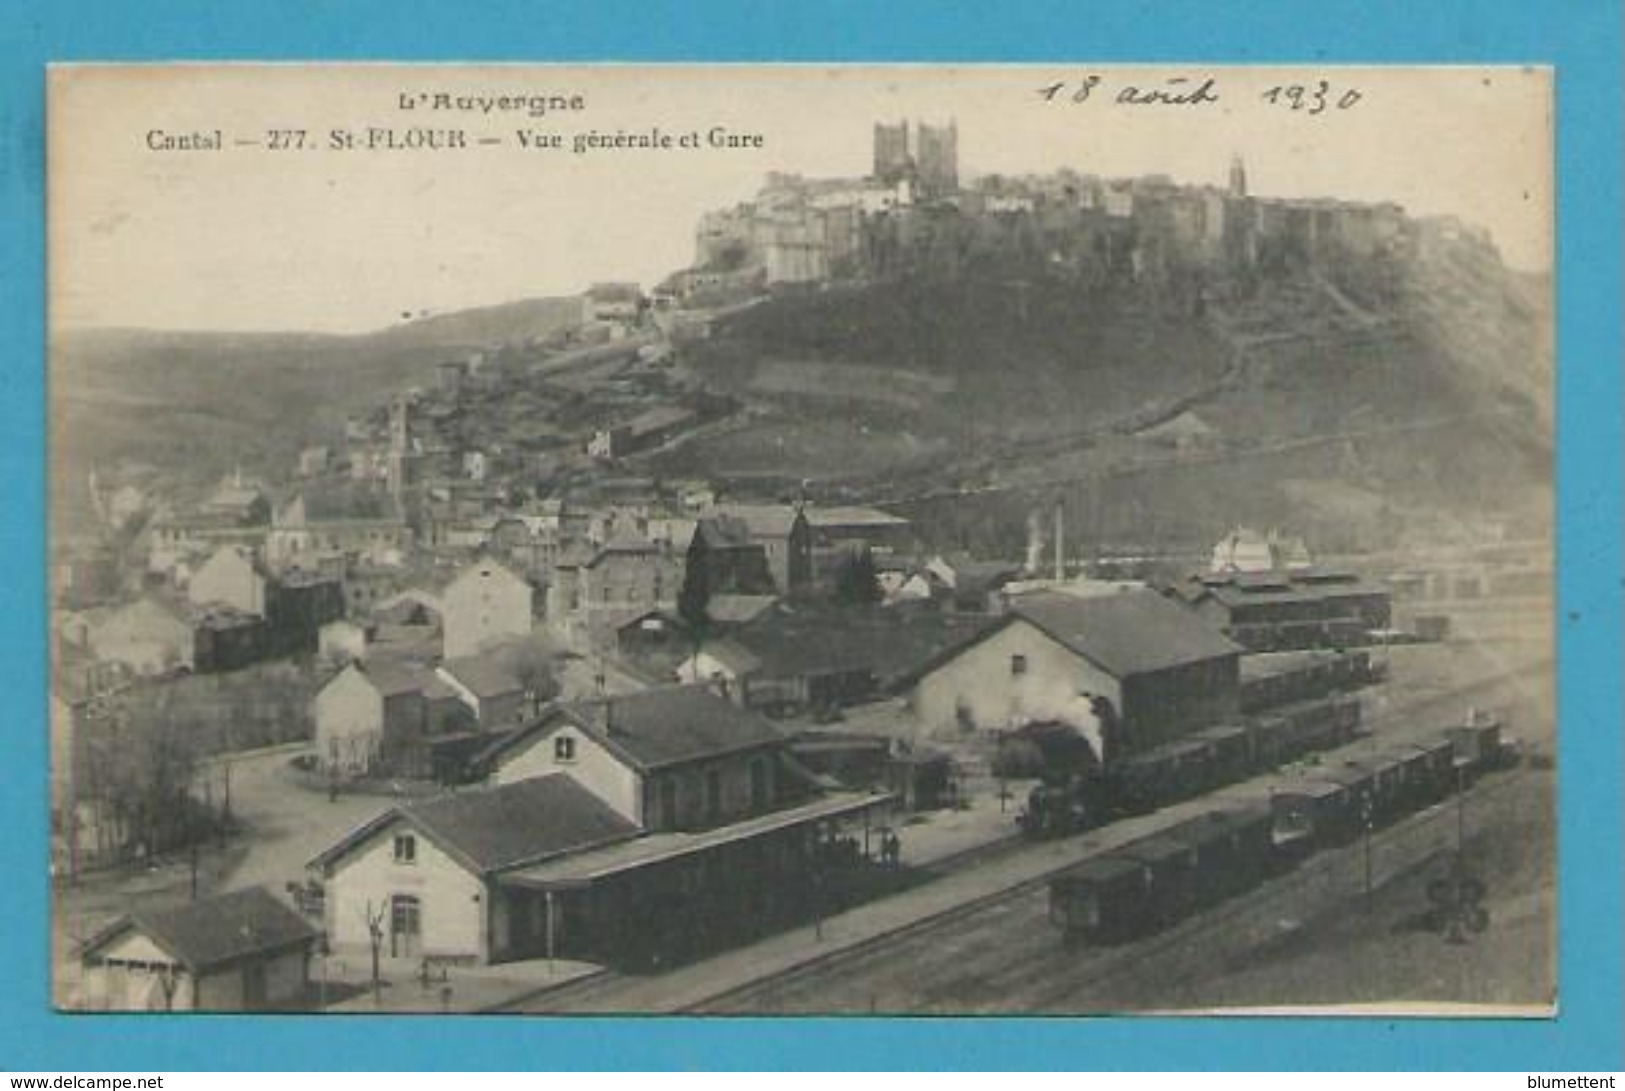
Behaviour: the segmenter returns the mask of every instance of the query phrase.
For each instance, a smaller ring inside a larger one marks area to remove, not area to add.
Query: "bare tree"
[[[552,658],[545,649],[532,642],[527,642],[516,649],[513,665],[514,674],[523,691],[527,717],[534,717],[538,715],[543,704],[557,696],[560,690],[555,674]]]
[[[387,905],[382,905],[374,912],[373,903],[369,899],[364,912],[364,917],[369,937],[371,957],[371,981],[375,1004],[381,1003],[381,970],[380,966],[381,950],[384,933],[383,922],[387,909]]]

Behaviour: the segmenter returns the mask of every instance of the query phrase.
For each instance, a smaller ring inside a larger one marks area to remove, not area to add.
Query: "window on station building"
[[[399,864],[414,864],[416,860],[416,849],[415,836],[410,834],[402,834],[395,837],[393,843],[393,860]]]
[[[1028,661],[1025,655],[1016,654],[1011,656],[1010,661],[1010,672],[1013,677],[1017,677],[1025,675],[1028,669]]]
[[[560,735],[554,739],[554,752],[555,760],[559,762],[573,762],[576,757],[575,737],[568,735]]]

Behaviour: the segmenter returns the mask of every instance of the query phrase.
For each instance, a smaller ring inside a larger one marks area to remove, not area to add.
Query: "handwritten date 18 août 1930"
[[[1037,88],[1036,93],[1044,102],[1079,105],[1092,102],[1145,107],[1156,106],[1197,108],[1217,105],[1222,99],[1222,89],[1218,77],[1209,76],[1200,78],[1177,76],[1158,81],[1113,84],[1100,74],[1089,74],[1077,79],[1056,81]],[[1354,87],[1336,86],[1325,78],[1311,81],[1273,85],[1257,95],[1257,99],[1269,106],[1313,116],[1332,111],[1347,111],[1363,100],[1363,93]]]

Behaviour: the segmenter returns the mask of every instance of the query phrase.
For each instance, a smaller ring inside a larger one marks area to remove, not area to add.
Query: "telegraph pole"
[[[1362,823],[1364,831],[1364,874],[1365,908],[1368,913],[1372,910],[1373,890],[1372,841],[1374,818],[1371,798],[1367,794],[1362,801]]]

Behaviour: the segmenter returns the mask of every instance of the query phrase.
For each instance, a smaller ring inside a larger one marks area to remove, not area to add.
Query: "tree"
[[[552,659],[543,648],[532,642],[527,642],[517,649],[513,663],[514,674],[524,694],[527,716],[533,717],[539,714],[542,705],[556,697],[561,690],[554,672]]]
[[[869,549],[866,547],[851,554],[840,562],[834,573],[834,597],[840,603],[858,606],[873,605],[883,600],[883,592],[879,584],[873,557]]]
[[[380,966],[381,948],[384,936],[383,923],[387,906],[382,905],[375,911],[369,898],[364,911],[364,916],[369,938],[371,957],[371,981],[375,1005],[381,1001],[381,973]]]
[[[683,582],[677,601],[677,611],[693,642],[693,654],[697,657],[709,632],[710,624],[708,609],[711,594],[708,569],[697,542],[690,549]]]
[[[99,813],[98,825],[106,825],[112,835],[110,849],[135,852],[149,862],[159,853],[207,834],[207,824],[197,821],[199,805],[190,794],[198,767],[198,734],[202,726],[196,713],[171,708],[168,686],[158,689],[156,700],[127,700],[111,713],[102,737],[92,743],[87,754],[88,779]]]

